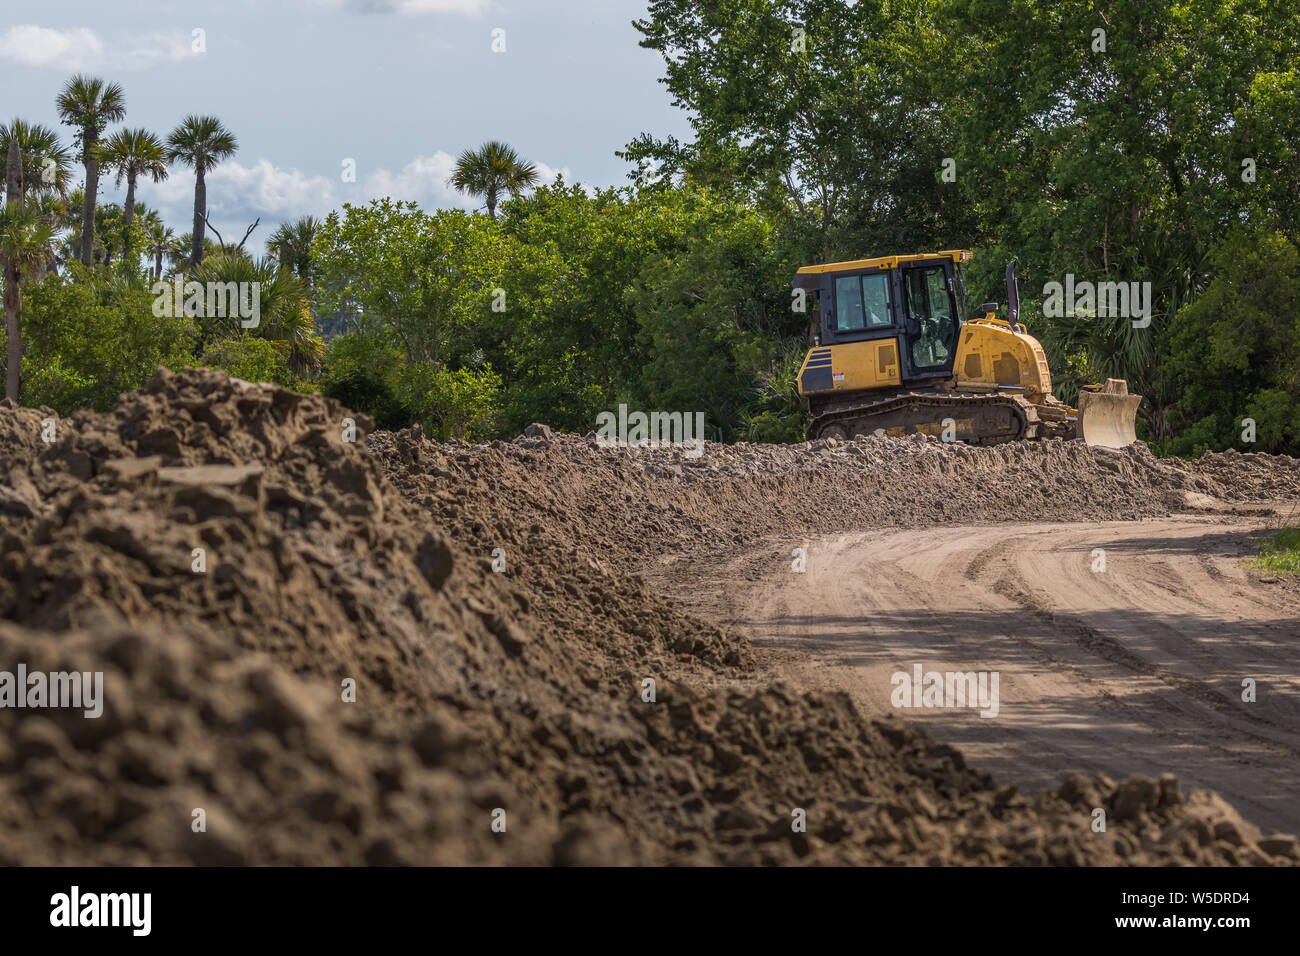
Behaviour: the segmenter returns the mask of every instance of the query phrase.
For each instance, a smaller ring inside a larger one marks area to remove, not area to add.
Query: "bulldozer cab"
[[[800,271],[795,286],[816,293],[820,305],[817,338],[823,346],[891,339],[896,342],[902,382],[950,377],[965,309],[965,298],[959,254],[941,253],[916,256],[895,256],[810,267]]]

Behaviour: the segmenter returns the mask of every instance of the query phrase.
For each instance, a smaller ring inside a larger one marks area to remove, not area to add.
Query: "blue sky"
[[[557,173],[589,185],[623,185],[629,166],[613,154],[641,131],[690,137],[685,115],[670,106],[657,53],[640,48],[631,21],[644,14],[645,0],[227,0],[215,4],[174,0],[5,0],[6,25],[0,28],[0,87],[6,94],[0,114],[57,126],[53,99],[68,76],[79,70],[122,83],[127,97],[126,125],[147,127],[164,136],[187,112],[216,114],[239,137],[239,153],[209,176],[209,215],[228,239],[260,216],[262,224],[249,243],[265,238],[280,221],[383,195],[416,200],[428,207],[474,205],[444,185],[456,153],[490,138],[504,139],[549,177]],[[168,182],[138,186],[139,199],[160,210],[178,233],[189,230],[193,183],[191,172],[177,165]],[[342,181],[343,162],[356,163],[356,183]],[[494,31],[504,31],[505,52],[493,52]],[[121,201],[110,180],[101,182],[109,197]],[[194,52],[196,29],[207,50]],[[58,127],[69,145],[74,131]]]

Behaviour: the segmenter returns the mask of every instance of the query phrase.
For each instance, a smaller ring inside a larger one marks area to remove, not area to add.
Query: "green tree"
[[[190,114],[169,135],[167,142],[167,158],[169,162],[181,162],[195,171],[195,182],[193,225],[189,260],[192,265],[201,264],[205,251],[204,231],[206,223],[206,173],[219,163],[234,154],[238,147],[236,138],[216,117]]]
[[[973,220],[952,187],[938,180],[942,159],[953,155],[933,89],[934,77],[957,66],[942,55],[942,33],[947,27],[946,4],[913,0],[862,0],[855,5],[836,0],[651,0],[645,17],[634,22],[645,46],[665,58],[664,83],[675,104],[685,110],[695,135],[691,143],[640,135],[621,154],[638,165],[632,176],[672,182],[683,176],[778,212],[793,210],[807,235],[808,254],[827,259],[907,252],[971,241]]]
[[[323,314],[353,308],[357,315],[357,331],[386,338],[402,351],[404,364],[440,367],[454,363],[465,351],[466,331],[490,299],[493,269],[491,241],[484,230],[476,229],[472,217],[456,209],[427,214],[411,204],[381,198],[364,207],[344,206],[342,212],[333,212],[320,224],[314,248],[319,272],[318,308]]]
[[[486,296],[478,305],[470,340],[473,348],[481,349],[505,380],[505,426],[514,433],[533,420],[583,432],[593,427],[596,414],[613,406],[621,386],[633,387],[644,360],[636,315],[628,296],[647,256],[676,242],[678,224],[657,210],[673,200],[670,195],[648,199],[644,205],[632,201],[627,191],[603,190],[589,196],[580,186],[559,184],[542,188],[507,207],[499,229],[501,240],[495,284],[507,293],[498,312],[491,311],[495,302]]]
[[[273,343],[265,339],[249,336],[238,336],[210,343],[200,357],[198,362],[204,366],[220,369],[233,377],[252,382],[273,382],[291,388],[297,387],[302,383],[288,368],[283,354]]]
[[[319,224],[318,220],[311,216],[304,216],[290,223],[283,223],[271,234],[266,243],[268,252],[274,256],[280,267],[291,270],[303,281],[310,284],[312,277],[311,249]]]
[[[98,205],[96,209],[95,229],[96,241],[92,259],[108,267],[114,262],[129,243],[123,208],[115,203]]]
[[[15,402],[19,400],[21,362],[23,355],[22,337],[19,322],[19,313],[22,308],[22,285],[25,278],[39,273],[45,264],[52,235],[50,224],[37,207],[12,200],[6,200],[0,212],[0,252],[5,268],[4,310],[8,350],[6,370],[6,397]]]
[[[188,272],[195,264],[192,258],[194,233],[187,232],[173,238],[167,254],[176,270],[182,272]],[[203,242],[203,256],[206,258],[223,252],[220,246],[210,238],[204,237]],[[237,254],[248,259],[246,254],[241,251]]]
[[[36,215],[56,230],[63,224],[67,206],[66,193],[70,178],[70,157],[53,130],[38,124],[30,124],[16,118],[9,124],[0,126],[0,156],[8,157],[12,143],[19,149],[21,166],[17,181],[19,193],[7,198],[36,203]],[[58,259],[51,246],[46,253],[45,269],[53,270]]]
[[[489,141],[477,149],[464,151],[457,159],[450,183],[455,189],[470,195],[484,197],[489,217],[495,219],[500,196],[505,193],[517,198],[523,190],[534,187],[539,179],[534,165],[523,160],[513,148],[499,141]]]
[[[1273,222],[1294,241],[1300,241],[1300,154],[1296,144],[1300,142],[1300,65],[1284,71],[1258,72],[1250,82],[1248,98],[1235,115],[1233,147],[1227,161],[1236,159],[1239,175],[1229,178],[1234,190],[1245,196],[1252,220]]]
[[[792,336],[802,341],[808,317],[790,312],[790,280],[798,242],[763,213],[696,187],[602,190],[590,195],[579,185],[556,184],[510,204],[501,219],[496,286],[504,292],[499,313],[491,296],[479,300],[467,340],[503,377],[501,432],[514,434],[531,420],[585,432],[593,427],[597,415],[627,401],[641,408],[704,412],[712,434],[735,435],[741,408],[753,400],[756,386]]]
[[[24,195],[40,192],[64,196],[70,183],[70,154],[61,144],[55,131],[40,124],[30,124],[18,118],[0,127],[0,155],[8,156],[11,141],[16,141],[21,154],[21,184]]]
[[[101,151],[101,158],[107,170],[117,173],[115,183],[119,188],[125,178],[127,189],[124,206],[124,222],[127,238],[124,250],[124,257],[131,258],[130,233],[135,213],[135,196],[137,180],[142,175],[150,178],[156,183],[167,178],[167,150],[161,139],[145,128],[119,130],[105,142]]]
[[[191,349],[195,339],[193,322],[185,317],[162,314],[154,308],[155,298],[140,280],[84,267],[74,261],[65,275],[47,274],[24,291],[23,323],[28,345],[23,360],[24,396],[30,404],[46,404],[65,415],[83,408],[110,409],[123,392],[145,387],[159,365],[176,369],[195,364]]]
[[[108,124],[122,121],[125,115],[125,101],[123,88],[117,83],[106,83],[99,78],[76,74],[66,83],[56,100],[57,111],[63,123],[78,129],[76,140],[81,149],[85,175],[80,252],[80,260],[85,265],[91,265],[94,240],[94,221],[99,175],[99,137]]]
[[[36,202],[26,202],[23,181],[24,160],[19,137],[10,136],[5,165],[5,201],[0,213],[0,256],[4,269],[4,291],[3,300],[7,346],[6,377],[6,398],[17,404],[19,398],[23,344],[19,316],[22,305],[22,283],[28,276],[42,268],[47,260],[52,236],[51,220],[48,209]]]
[[[347,408],[364,412],[373,417],[378,428],[397,431],[408,426],[417,418],[416,412],[407,406],[398,395],[397,375],[401,368],[401,352],[378,336],[349,331],[330,340],[320,383],[320,393],[338,400]]]
[[[1230,222],[1245,219],[1269,194],[1242,178],[1242,161],[1276,140],[1270,124],[1284,113],[1285,96],[1265,96],[1261,78],[1290,72],[1300,52],[1300,6],[1289,0],[1270,5],[1266,17],[1252,0],[1114,0],[1101,6],[1091,0],[953,0],[944,11],[949,70],[938,71],[961,191],[978,214],[1002,264],[1012,254],[1019,256],[1027,278],[1024,317],[1044,340],[1054,369],[1080,362],[1097,373],[1126,378],[1146,399],[1141,409],[1154,439],[1169,437],[1175,391],[1161,365],[1160,337],[1174,316],[1205,287],[1207,254]],[[1043,321],[1037,288],[1068,275],[1078,282],[1150,282],[1153,302],[1150,326],[1136,329],[1126,316],[1081,316]],[[1300,193],[1296,166],[1278,162],[1262,168],[1261,176],[1276,177],[1275,195]]]
[[[439,368],[426,364],[402,367],[395,376],[395,391],[404,404],[421,423],[429,434],[440,440],[458,439],[469,440],[491,437],[496,431],[501,380],[488,363],[477,367]]]
[[[157,279],[161,277],[163,269],[163,257],[170,253],[176,238],[173,230],[165,224],[158,213],[152,211],[142,219],[146,239],[146,252],[154,258],[153,278]]]
[[[249,303],[256,295],[257,308],[256,325],[247,328],[247,337],[261,338],[270,342],[278,352],[283,366],[298,377],[312,376],[319,369],[325,345],[316,331],[305,284],[294,275],[279,269],[269,259],[251,260],[247,256],[222,253],[210,257],[191,269],[186,278],[204,288],[218,287],[239,289],[242,297],[247,289]],[[254,321],[254,317],[244,314],[208,315],[205,300],[204,313],[196,316],[204,347],[214,342],[237,339],[245,334],[243,323]]]
[[[792,311],[789,284],[795,265],[783,254],[771,222],[754,211],[699,194],[683,204],[689,218],[683,248],[647,256],[628,296],[639,326],[638,340],[645,357],[636,388],[642,408],[703,412],[711,437],[736,438],[747,408],[758,400],[763,384],[771,381],[773,366],[789,348],[797,348],[806,338],[807,316]]]
[[[1214,277],[1199,298],[1179,311],[1161,345],[1177,400],[1175,421],[1179,434],[1168,445],[1175,454],[1197,454],[1206,449],[1232,447],[1300,455],[1300,249],[1281,233],[1259,232],[1241,228],[1213,249],[1207,264]],[[1245,418],[1254,421],[1255,443],[1243,442],[1243,434],[1249,435]]]
[[[352,327],[330,354],[322,388],[368,413],[395,421],[420,421],[430,433],[444,437],[484,437],[496,429],[501,378],[475,346],[475,332],[489,320],[497,280],[500,239],[484,220],[454,209],[427,214],[414,205],[381,198],[364,207],[345,206],[321,222],[313,247],[317,272],[316,303],[322,314],[350,314]]]
[[[803,441],[806,433],[806,422],[801,399],[798,393],[798,375],[805,353],[801,343],[790,341],[772,359],[768,368],[760,373],[750,401],[740,412],[739,436],[749,442],[791,443]]]

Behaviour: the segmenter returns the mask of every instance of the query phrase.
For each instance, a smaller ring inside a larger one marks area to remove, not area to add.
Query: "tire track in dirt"
[[[902,530],[811,538],[805,574],[790,573],[788,543],[767,542],[703,569],[688,562],[668,577],[680,581],[687,568],[698,588],[706,576],[713,596],[695,609],[745,630],[778,678],[846,691],[868,716],[892,711],[890,677],[897,670],[998,671],[1002,682],[999,717],[985,720],[969,709],[905,709],[900,713],[961,748],[975,765],[1024,788],[1052,785],[1069,768],[1118,777],[1172,771],[1191,784],[1216,790],[1267,828],[1300,829],[1300,650],[1300,609],[1285,590],[1259,583],[1237,565],[1258,522],[1234,516],[1185,516],[1153,521],[999,525]],[[1258,702],[1241,702],[1241,681],[1248,676],[1258,683]],[[1095,548],[1106,549],[1106,572],[1091,572]]]
[[[1272,719],[1243,708],[1235,701],[1201,681],[1177,674],[1125,649],[1120,643],[1076,616],[1053,611],[1048,600],[1023,588],[1013,581],[1003,578],[996,583],[994,591],[1021,606],[1024,610],[1052,628],[1072,636],[1081,647],[1137,673],[1157,678],[1174,689],[1189,694],[1219,712],[1237,719],[1254,722],[1282,730]],[[1300,750],[1284,742],[1270,740],[1298,757]]]

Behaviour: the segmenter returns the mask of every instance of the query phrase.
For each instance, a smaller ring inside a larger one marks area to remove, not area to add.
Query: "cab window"
[[[890,316],[888,278],[884,273],[859,276],[842,276],[835,279],[836,332],[851,332],[888,327],[893,324]]]
[[[959,324],[954,313],[953,302],[943,267],[911,268],[905,272],[905,298],[907,310],[914,331],[911,337],[911,354],[913,366],[924,369],[950,366],[955,348]]]
[[[837,332],[859,331],[864,328],[864,317],[860,276],[848,276],[835,279],[835,292],[837,315]]]

